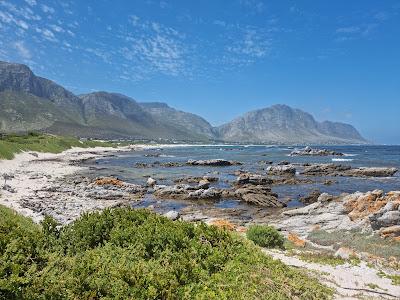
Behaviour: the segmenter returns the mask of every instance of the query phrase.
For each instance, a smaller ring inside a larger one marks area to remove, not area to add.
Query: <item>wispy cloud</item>
[[[20,56],[24,59],[31,59],[32,56],[30,51],[29,50],[25,45],[23,41],[18,41],[14,43],[14,47],[17,51]]]

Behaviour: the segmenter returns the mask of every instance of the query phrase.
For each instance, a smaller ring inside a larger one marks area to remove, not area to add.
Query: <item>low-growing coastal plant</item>
[[[145,210],[135,210],[127,208],[109,209],[84,215],[76,221],[63,227],[58,226],[51,218],[46,218],[42,225],[38,225],[0,205],[0,299],[295,299],[330,299],[333,291],[307,275],[265,255],[249,241],[234,233],[201,223],[195,224],[178,221],[172,221]]]
[[[77,138],[56,136],[54,135],[42,134],[31,132],[33,133],[19,135],[13,134],[4,135],[0,137],[0,159],[12,159],[15,154],[25,151],[31,151],[55,153],[59,153],[73,147],[79,147],[84,148],[100,146],[107,147],[117,146],[115,144],[110,142],[94,141],[89,140],[81,141]]]
[[[272,226],[260,225],[253,225],[248,228],[246,233],[248,239],[252,240],[255,244],[262,247],[271,248],[283,248],[285,239],[281,233]]]

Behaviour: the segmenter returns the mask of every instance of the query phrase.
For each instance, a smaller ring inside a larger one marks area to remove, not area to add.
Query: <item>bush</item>
[[[265,255],[253,245],[239,236],[213,226],[169,220],[146,210],[136,210],[125,208],[111,209],[84,215],[75,222],[59,229],[56,223],[47,217],[41,227],[1,206],[0,208],[0,299],[215,299],[329,299],[332,294],[331,290],[303,274]]]
[[[273,248],[283,248],[284,241],[284,237],[272,226],[257,225],[251,225],[247,231],[247,235],[248,239],[252,240],[255,244],[262,247]]]

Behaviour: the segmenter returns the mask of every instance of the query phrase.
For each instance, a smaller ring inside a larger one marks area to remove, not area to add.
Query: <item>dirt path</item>
[[[319,278],[321,282],[336,290],[335,299],[400,299],[400,286],[392,284],[391,280],[387,278],[383,278],[378,275],[378,270],[370,267],[363,261],[357,267],[348,263],[336,266],[326,265],[308,262],[303,261],[296,257],[287,255],[283,251],[264,249],[264,252],[288,265],[299,268],[304,269],[313,273]]]

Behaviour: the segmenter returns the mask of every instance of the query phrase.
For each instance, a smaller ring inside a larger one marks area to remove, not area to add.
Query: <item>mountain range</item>
[[[249,112],[222,126],[214,127],[202,117],[194,114],[177,110],[164,103],[156,102],[138,102],[127,96],[118,93],[98,92],[81,95],[76,95],[52,81],[35,75],[26,65],[4,62],[0,62],[0,132],[11,132],[38,131],[82,137],[114,139],[152,139],[175,140],[191,142],[208,142],[213,141],[237,143],[310,144],[358,144],[367,142],[354,127],[348,124],[327,121],[318,123],[309,113],[284,105],[276,105],[266,108]]]

